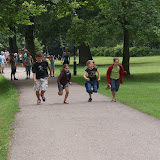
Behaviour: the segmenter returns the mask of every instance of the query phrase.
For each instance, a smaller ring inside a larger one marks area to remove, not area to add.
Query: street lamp
[[[75,40],[74,41],[74,59],[73,64],[74,62],[74,68],[73,75],[77,75],[77,71],[76,67],[77,69],[76,58],[76,53]],[[72,23],[74,23],[74,18],[78,17],[78,15],[75,10],[71,15]]]

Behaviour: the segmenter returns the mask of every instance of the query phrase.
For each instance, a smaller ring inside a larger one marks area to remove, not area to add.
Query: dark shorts
[[[21,61],[20,59],[20,63],[23,63],[22,59]]]
[[[93,92],[97,93],[99,86],[99,82],[96,80],[92,81],[86,81],[85,84],[86,90],[88,93],[92,93]],[[91,89],[93,86],[93,90]]]
[[[120,84],[120,80],[118,78],[117,80],[115,79],[110,78],[111,86],[111,90],[112,92],[115,91],[117,92],[119,89]]]
[[[64,84],[62,88],[58,83],[58,87],[59,91],[63,91],[63,88],[64,90],[67,86],[68,88],[68,82],[65,86]]]
[[[65,64],[69,64],[69,61],[65,61],[64,60],[63,65]]]
[[[11,74],[15,74],[16,72],[16,67],[11,67]]]

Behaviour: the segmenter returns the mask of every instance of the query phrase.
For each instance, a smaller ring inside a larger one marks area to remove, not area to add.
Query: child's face
[[[68,73],[69,71],[69,67],[67,66],[63,69]]]
[[[115,66],[118,66],[119,64],[119,60],[115,60],[114,63]]]
[[[36,59],[38,63],[42,62],[42,57],[36,57]]]
[[[92,62],[89,64],[88,65],[89,68],[93,68],[94,66],[93,62]]]

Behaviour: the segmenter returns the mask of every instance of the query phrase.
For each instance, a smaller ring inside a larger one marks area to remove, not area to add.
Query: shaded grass
[[[130,60],[130,66],[131,76],[129,77],[124,77],[124,83],[120,86],[120,90],[117,94],[117,100],[134,108],[140,111],[148,114],[160,119],[160,97],[159,99],[160,91],[160,87],[159,83],[160,79],[160,66],[159,68],[160,60],[160,56],[155,56],[151,57],[132,57]],[[96,63],[101,74],[101,78],[99,90],[98,92],[104,95],[111,97],[111,93],[110,91],[106,91],[106,72],[108,68],[109,65],[112,64],[112,57],[93,57]],[[77,76],[72,76],[72,81],[84,86],[85,81],[83,78],[83,76],[85,68],[84,66],[77,66]],[[55,62],[56,68],[56,75],[58,76],[61,66],[60,62]],[[73,58],[71,60],[71,64],[70,69],[73,74],[73,68],[72,64]],[[120,63],[122,62],[122,58],[120,58]]]
[[[0,76],[0,160],[6,160],[9,148],[10,136],[12,132],[12,128],[11,126],[14,120],[14,114],[19,111],[18,104],[18,94],[14,86],[1,75]]]

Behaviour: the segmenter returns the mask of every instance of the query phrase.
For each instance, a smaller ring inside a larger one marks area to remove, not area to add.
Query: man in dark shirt
[[[33,73],[34,86],[34,90],[36,91],[37,100],[37,104],[40,104],[41,103],[40,94],[42,99],[44,101],[45,101],[45,97],[44,94],[48,87],[48,67],[50,71],[50,77],[51,75],[51,69],[47,61],[43,61],[42,58],[42,53],[38,52],[36,54],[36,61],[33,65],[32,69]],[[40,92],[41,90],[41,94]]]

